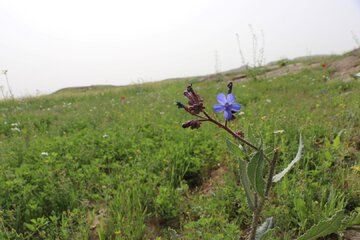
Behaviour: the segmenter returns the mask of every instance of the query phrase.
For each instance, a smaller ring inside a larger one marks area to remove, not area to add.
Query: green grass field
[[[238,180],[237,163],[226,147],[227,133],[210,124],[205,123],[197,130],[183,129],[180,125],[191,117],[176,107],[175,101],[187,102],[182,93],[191,82],[195,90],[203,97],[207,111],[212,113],[212,107],[216,102],[216,94],[227,91],[226,84],[236,73],[203,80],[199,78],[179,79],[120,87],[60,91],[55,94],[41,97],[0,101],[0,239],[236,239],[247,234],[251,220],[251,212],[247,207],[245,194]],[[245,136],[255,143],[262,136],[266,152],[280,146],[282,152],[277,172],[286,166],[294,157],[297,151],[299,133],[303,135],[305,147],[302,159],[281,182],[275,186],[261,220],[273,215],[275,223],[274,239],[294,239],[318,222],[331,216],[340,209],[345,209],[346,213],[360,211],[360,80],[345,81],[339,79],[325,80],[330,71],[318,67],[273,78],[258,77],[254,80],[244,81],[235,81],[233,91],[242,107],[236,121],[230,123],[231,128],[245,132]],[[223,120],[221,113],[216,118]],[[330,239],[341,239],[335,235]]]

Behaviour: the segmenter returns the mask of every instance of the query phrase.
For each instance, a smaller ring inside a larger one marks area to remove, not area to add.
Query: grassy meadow
[[[0,239],[235,239],[244,238],[248,232],[251,221],[251,212],[247,206],[245,194],[239,182],[237,163],[226,147],[226,132],[209,123],[203,123],[199,129],[182,129],[181,124],[192,117],[176,107],[175,101],[187,102],[182,93],[189,83],[203,98],[207,111],[212,113],[212,107],[216,102],[216,94],[227,91],[226,85],[237,73],[233,72],[205,79],[196,77],[117,87],[69,90],[46,96],[13,100],[2,100],[0,106]],[[327,79],[332,70],[319,67],[269,78],[262,75],[247,81],[235,81],[233,91],[242,108],[235,121],[229,123],[232,129],[243,131],[248,139],[256,143],[262,136],[266,152],[278,146],[282,152],[277,172],[283,169],[294,157],[297,151],[299,134],[303,136],[305,145],[302,159],[280,183],[276,184],[263,214],[262,220],[273,215],[276,228],[272,239],[295,239],[316,223],[331,216],[340,209],[345,209],[346,213],[360,211],[360,80]],[[328,239],[341,239],[339,234]],[[222,114],[218,114],[217,119],[222,121]]]

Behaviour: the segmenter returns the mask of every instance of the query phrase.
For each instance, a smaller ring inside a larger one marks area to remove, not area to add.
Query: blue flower
[[[232,94],[230,92],[226,98],[225,94],[221,93],[219,94],[218,94],[216,98],[219,103],[220,104],[215,104],[213,108],[214,112],[217,113],[224,111],[224,118],[227,120],[231,120],[232,118],[232,112],[236,112],[240,111],[241,107],[241,105],[240,104],[235,102],[236,100],[235,96]]]

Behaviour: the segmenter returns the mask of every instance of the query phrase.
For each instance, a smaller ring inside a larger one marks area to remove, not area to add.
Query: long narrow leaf
[[[247,170],[248,177],[253,188],[261,197],[264,197],[265,189],[265,181],[263,177],[264,163],[264,155],[262,147],[262,144],[261,144],[258,151],[256,153],[250,161],[248,165]]]
[[[312,227],[304,234],[297,239],[300,240],[311,240],[326,236],[332,233],[336,233],[338,231],[342,224],[342,222],[345,216],[344,215],[344,210],[340,210],[334,214],[330,219],[322,221]]]
[[[249,208],[253,211],[255,210],[254,203],[254,197],[249,180],[247,172],[248,162],[239,159],[238,161],[239,163],[239,170],[241,181],[242,185],[243,184],[246,195]]]
[[[273,222],[273,218],[271,217],[269,218],[267,218],[263,224],[256,229],[256,231],[255,240],[259,240],[262,239],[263,236],[272,228]]]
[[[272,182],[277,182],[281,180],[285,175],[286,173],[290,171],[290,170],[294,165],[296,163],[301,159],[302,153],[304,146],[302,136],[300,135],[298,151],[295,157],[285,169],[284,169],[279,173],[274,176],[273,175]]]
[[[228,139],[226,139],[226,143],[230,151],[234,154],[235,154],[239,164],[239,173],[241,182],[243,185],[246,195],[249,208],[254,211],[255,210],[254,205],[254,199],[253,190],[252,192],[247,172],[248,162],[242,159],[247,158],[247,156],[242,150],[241,148],[234,143]]]

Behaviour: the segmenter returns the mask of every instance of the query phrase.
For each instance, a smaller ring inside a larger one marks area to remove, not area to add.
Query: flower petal
[[[233,111],[237,112],[240,111],[241,107],[242,106],[238,103],[234,103],[230,105],[230,109]]]
[[[218,94],[216,98],[217,100],[220,104],[225,105],[227,102],[225,94],[221,93],[219,94]]]
[[[230,109],[225,109],[224,114],[224,118],[227,120],[231,120],[232,116],[232,114]]]
[[[225,107],[224,105],[220,104],[215,104],[213,108],[214,112],[217,113],[224,111]]]
[[[227,102],[229,105],[235,102],[236,100],[235,96],[232,94],[228,94],[227,98]]]

